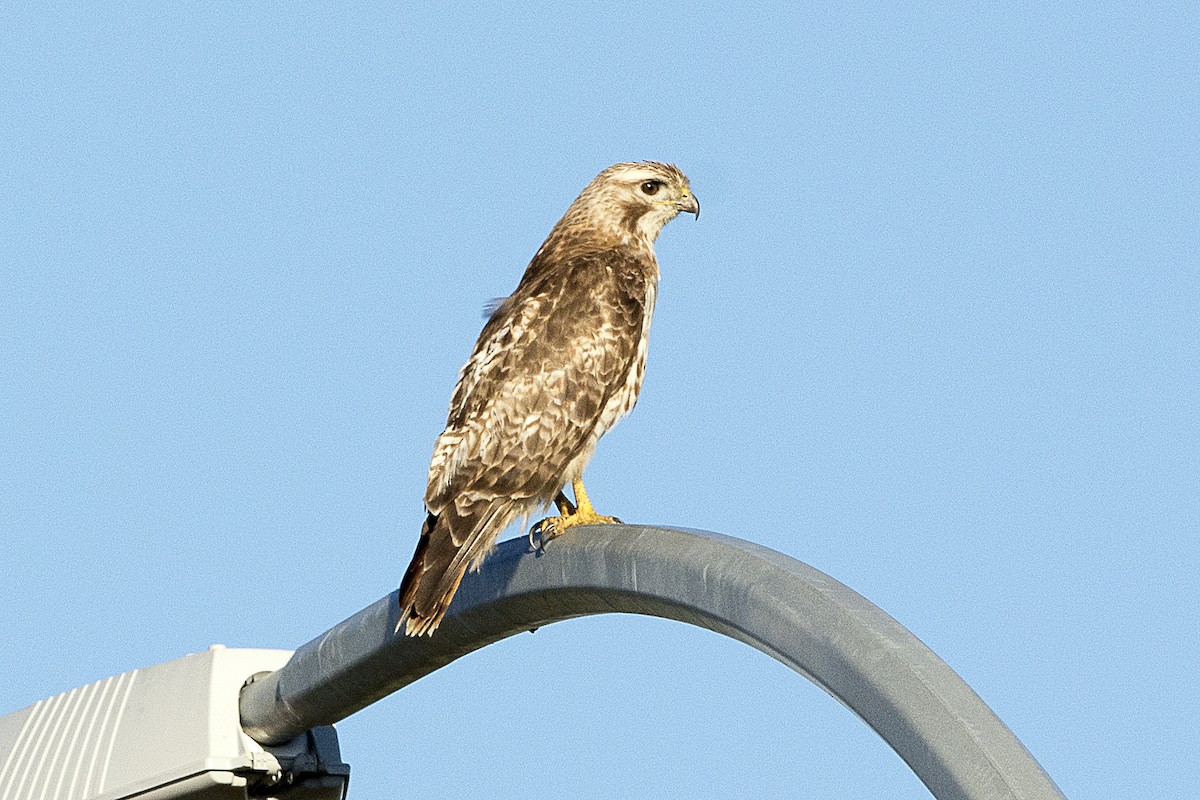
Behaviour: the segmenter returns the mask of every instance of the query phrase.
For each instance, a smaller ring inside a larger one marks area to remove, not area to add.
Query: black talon
[[[547,540],[544,529],[545,523],[549,522],[549,519],[543,519],[530,528],[528,539],[531,548],[538,554],[544,553]]]

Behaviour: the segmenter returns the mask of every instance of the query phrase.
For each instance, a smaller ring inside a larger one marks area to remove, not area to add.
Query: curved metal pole
[[[854,591],[804,563],[749,542],[713,533],[641,526],[609,525],[577,528],[536,554],[522,538],[501,543],[480,570],[465,579],[444,622],[432,637],[410,638],[396,631],[399,610],[395,591],[297,650],[287,665],[246,685],[240,701],[244,731],[263,744],[279,744],[315,726],[331,724],[460,657],[500,639],[553,622],[591,614],[615,612],[647,614],[694,624],[732,637],[765,652],[816,683],[855,712],[897,752],[939,800],[955,798],[1064,798],[1056,786],[1022,744],[960,677],[903,626]]]

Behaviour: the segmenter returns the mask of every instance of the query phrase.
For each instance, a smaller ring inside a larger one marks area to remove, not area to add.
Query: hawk
[[[643,162],[611,165],[588,184],[556,224],[531,261],[515,291],[496,306],[458,377],[445,429],[435,443],[424,500],[427,512],[415,553],[399,589],[400,621],[409,636],[434,633],[469,567],[476,570],[508,524],[554,503],[560,513],[535,525],[544,542],[578,525],[619,522],[594,511],[581,476],[601,436],[634,407],[643,380],[649,330],[660,276],[653,245],[664,225],[683,211],[699,216],[699,204],[684,173],[669,163]],[[562,492],[568,482],[573,486],[574,503]]]

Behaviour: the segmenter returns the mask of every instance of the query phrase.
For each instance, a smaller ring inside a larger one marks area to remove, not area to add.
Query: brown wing
[[[540,271],[534,263],[516,291],[498,310],[485,327],[455,389],[446,429],[435,446],[425,500],[430,513],[401,589],[401,607],[410,633],[431,632],[443,615],[468,566],[481,560],[502,530],[516,518],[551,500],[563,485],[565,469],[594,438],[602,411],[615,391],[620,389],[634,364],[643,327],[645,287],[629,277],[643,272],[627,268],[618,252],[585,254]]]

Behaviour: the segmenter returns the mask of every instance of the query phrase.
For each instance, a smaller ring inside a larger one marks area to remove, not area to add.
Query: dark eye
[[[643,193],[647,195],[655,195],[663,185],[660,181],[650,180],[643,183],[640,187]]]

